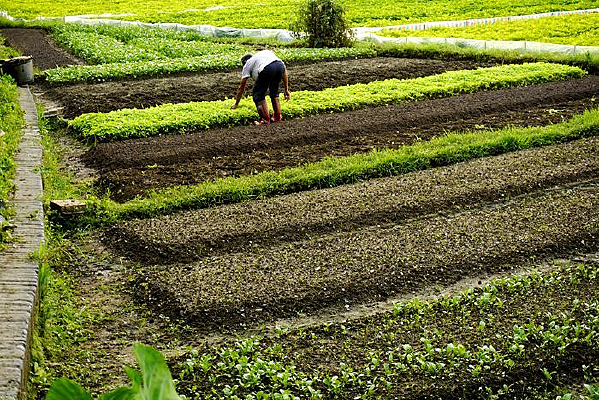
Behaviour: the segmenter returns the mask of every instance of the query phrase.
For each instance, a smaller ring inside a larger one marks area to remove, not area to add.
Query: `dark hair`
[[[250,58],[252,58],[252,54],[248,54],[250,53],[243,55],[241,58],[241,62],[243,66],[245,65]]]

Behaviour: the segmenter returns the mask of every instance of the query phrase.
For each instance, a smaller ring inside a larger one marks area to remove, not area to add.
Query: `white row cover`
[[[372,33],[365,33],[360,35],[359,40],[371,41],[377,43],[386,43],[409,44],[417,45],[422,44],[444,44],[481,49],[514,50],[525,52],[545,52],[568,55],[583,54],[590,53],[588,54],[599,55],[599,47],[595,46],[579,46],[523,41],[504,41],[484,40],[453,38],[419,37],[410,37],[392,38],[379,36]]]
[[[579,46],[521,41],[497,41],[453,38],[413,37],[392,38],[379,36],[374,33],[383,29],[393,29],[422,30],[433,27],[459,27],[498,22],[540,18],[550,16],[592,13],[599,12],[599,8],[584,10],[560,11],[519,16],[515,16],[473,19],[458,21],[442,21],[382,27],[362,27],[353,29],[358,40],[369,41],[380,43],[417,44],[445,44],[482,49],[516,50],[526,52],[547,52],[570,55],[581,54],[599,54],[599,46]],[[144,23],[136,21],[126,21],[104,18],[123,16],[132,14],[102,14],[100,15],[89,15],[69,16],[58,18],[38,17],[37,20],[52,20],[92,25],[104,24],[116,26],[142,26],[178,30],[193,30],[210,37],[231,37],[272,38],[285,42],[290,42],[296,39],[289,30],[277,29],[250,29],[223,27],[217,27],[209,25],[186,25],[175,23]],[[0,11],[0,17],[15,21],[6,11]]]

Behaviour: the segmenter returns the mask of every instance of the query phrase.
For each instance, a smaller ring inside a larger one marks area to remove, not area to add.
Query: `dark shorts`
[[[254,102],[260,102],[264,100],[268,91],[271,98],[275,98],[279,96],[279,86],[285,71],[285,65],[280,61],[275,61],[268,65],[259,73],[258,78],[254,84],[253,89],[253,98]]]

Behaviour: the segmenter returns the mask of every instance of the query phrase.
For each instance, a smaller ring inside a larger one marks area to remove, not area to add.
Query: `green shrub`
[[[335,0],[308,0],[300,6],[300,7],[297,21],[290,27],[296,37],[300,37],[306,34],[309,47],[346,47],[350,45],[353,40],[353,32],[345,18],[345,9]]]

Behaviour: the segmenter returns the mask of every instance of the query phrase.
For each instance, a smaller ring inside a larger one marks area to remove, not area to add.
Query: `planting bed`
[[[33,62],[35,67],[42,70],[54,68],[58,66],[79,65],[84,63],[57,46],[54,41],[44,30],[40,29],[6,28],[2,28],[0,32],[5,37],[7,45],[19,50],[23,55],[31,55],[34,57]]]
[[[533,126],[559,122],[596,105],[596,96],[599,91],[599,77],[591,76],[583,79],[478,93],[449,98],[373,108],[340,114],[322,115],[282,123],[267,127],[242,126],[228,129],[219,129],[183,135],[100,144],[89,151],[84,158],[87,165],[99,170],[98,186],[103,190],[109,190],[115,200],[126,200],[149,190],[177,184],[190,184],[220,177],[245,175],[266,170],[274,170],[320,160],[326,156],[345,156],[378,148],[396,148],[439,135],[451,130],[478,129],[494,129],[509,126]]]
[[[56,365],[57,370],[70,375],[69,356],[86,366],[78,377],[98,390],[113,386],[130,342],[140,340],[161,348],[181,378],[180,389],[192,397],[205,398],[214,390],[226,397],[234,386],[250,387],[243,368],[267,360],[254,391],[285,378],[280,387],[306,396],[310,384],[330,398],[354,398],[369,391],[381,398],[477,398],[509,389],[526,398],[530,388],[549,388],[541,376],[543,367],[566,384],[579,384],[584,370],[597,379],[597,254],[599,247],[599,141],[595,127],[582,139],[354,184],[117,223],[103,227],[68,253],[63,268],[74,276],[81,305],[102,311],[103,315],[89,322],[90,340],[73,346]],[[592,75],[580,79],[498,90],[291,120],[270,126],[215,129],[183,135],[98,144],[69,159],[69,170],[91,167],[98,192],[110,190],[112,198],[125,201],[154,189],[196,183],[224,176],[240,176],[383,148],[397,148],[457,130],[470,129],[482,131],[510,126],[535,126],[559,123],[598,105],[599,77]],[[196,92],[210,92],[211,99],[233,95],[238,72],[56,87],[36,86],[41,99],[64,107],[70,117],[89,110],[108,111],[120,105],[143,106],[189,99]],[[413,77],[466,67],[454,62],[381,58],[291,66],[291,89],[332,87],[347,83],[350,75],[363,83],[389,76]],[[554,259],[575,259],[590,265],[558,272],[558,278],[522,278],[517,290],[507,286],[475,293],[470,301],[454,298],[430,308],[416,304],[394,307],[390,302],[429,293],[455,292],[494,276],[506,276],[523,268],[542,266],[552,272]],[[242,335],[261,326],[290,325],[259,345],[234,344],[231,334]],[[544,337],[543,333],[579,335],[563,349]],[[311,383],[286,382],[288,377],[306,373]],[[190,91],[177,99],[176,85],[191,85]],[[246,347],[234,351],[210,349],[222,345]],[[288,371],[274,368],[277,362],[294,366]],[[107,97],[105,107],[90,94]],[[236,357],[227,371],[224,361],[226,357]],[[532,339],[521,340],[520,329]],[[186,352],[190,344],[200,353]]]
[[[241,323],[314,310],[331,303],[351,305],[365,300],[375,300],[428,285],[447,284],[469,275],[500,270],[506,266],[555,253],[566,254],[572,251],[596,250],[599,231],[599,140],[592,139],[487,159],[355,185],[185,213],[154,220],[135,221],[116,228],[106,238],[108,244],[117,243],[134,259],[140,254],[145,262],[167,261],[167,265],[138,270],[138,288],[145,288],[149,304],[173,316],[182,316],[195,325]]]
[[[166,103],[178,103],[196,101],[208,101],[234,98],[239,85],[241,68],[235,71],[200,74],[188,73],[149,79],[89,84],[76,84],[63,87],[49,86],[43,89],[44,93],[43,98],[64,105],[63,114],[65,118],[71,119],[84,113],[95,112],[107,112],[124,108],[143,108]],[[450,70],[470,69],[478,67],[492,65],[491,63],[477,63],[461,61],[417,60],[410,60],[398,58],[378,58],[376,59],[353,59],[342,61],[332,61],[313,64],[289,65],[290,83],[292,90],[321,90],[325,88],[392,78],[404,79],[435,74]]]

